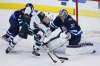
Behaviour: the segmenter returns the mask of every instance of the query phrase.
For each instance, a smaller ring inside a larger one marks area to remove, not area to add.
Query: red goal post
[[[79,0],[75,0],[75,9],[76,21],[79,22],[79,21],[78,10],[79,12],[78,6]],[[100,10],[100,0],[90,0],[93,1],[97,1],[98,3],[98,7]]]
[[[76,19],[77,23],[79,21],[78,14],[78,0],[75,0],[76,4],[75,11]]]

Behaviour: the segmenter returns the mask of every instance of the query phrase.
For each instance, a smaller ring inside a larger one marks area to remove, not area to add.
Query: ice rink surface
[[[83,31],[82,41],[85,41],[94,43],[94,47],[96,51],[96,53],[94,54],[77,55],[75,56],[66,56],[70,59],[69,60],[61,64],[62,63],[58,63],[54,64],[50,58],[48,56],[45,51],[42,52],[40,57],[37,57],[33,55],[32,55],[31,51],[32,53],[32,46],[34,43],[33,37],[28,36],[30,37],[26,40],[23,40],[19,41],[18,46],[17,44],[15,48],[14,48],[12,53],[8,54],[5,53],[5,49],[6,49],[8,45],[4,40],[0,39],[0,66],[100,66],[100,18],[90,17],[79,16],[79,24],[81,27]],[[7,30],[9,26],[9,19],[10,15],[14,12],[13,11],[7,10],[0,10],[0,36],[6,33]]]

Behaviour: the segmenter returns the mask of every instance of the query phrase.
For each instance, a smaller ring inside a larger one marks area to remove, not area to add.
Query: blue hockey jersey
[[[68,17],[64,19],[64,21],[63,23],[59,16],[56,17],[54,21],[50,24],[50,27],[52,31],[59,27],[60,27],[64,26],[67,30],[67,32],[69,32],[73,35],[80,35],[82,32],[80,27],[74,19],[69,15],[68,16]]]

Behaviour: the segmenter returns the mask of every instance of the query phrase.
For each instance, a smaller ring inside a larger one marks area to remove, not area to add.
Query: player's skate
[[[16,43],[14,42],[12,38],[9,38],[8,43],[9,41],[9,45],[5,52],[7,53],[11,52],[11,50],[15,47]]]
[[[34,34],[34,38],[36,42],[34,46],[33,44],[33,50],[32,54],[37,55],[35,56],[40,56],[39,49],[40,51],[39,46],[41,46],[41,41],[40,43],[41,36],[36,34],[35,36]]]
[[[9,45],[5,52],[7,53],[7,54],[11,52],[11,50],[15,47],[16,43],[13,42],[9,42]]]
[[[40,56],[40,53],[37,52],[40,50],[38,47],[34,46],[33,47],[32,55],[33,54],[36,56]]]
[[[4,34],[1,38],[6,41],[9,42],[8,38],[9,40],[9,36],[5,34],[5,36]]]

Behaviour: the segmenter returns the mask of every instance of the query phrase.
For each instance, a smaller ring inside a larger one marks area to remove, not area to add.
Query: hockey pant
[[[16,36],[19,32],[19,22],[12,17],[9,19],[10,26],[8,30],[10,34],[14,37],[16,37]]]
[[[85,45],[87,46],[82,46],[70,47],[67,46],[65,50],[66,55],[79,55],[88,54],[95,53],[94,50],[95,52],[94,47],[94,45]]]

